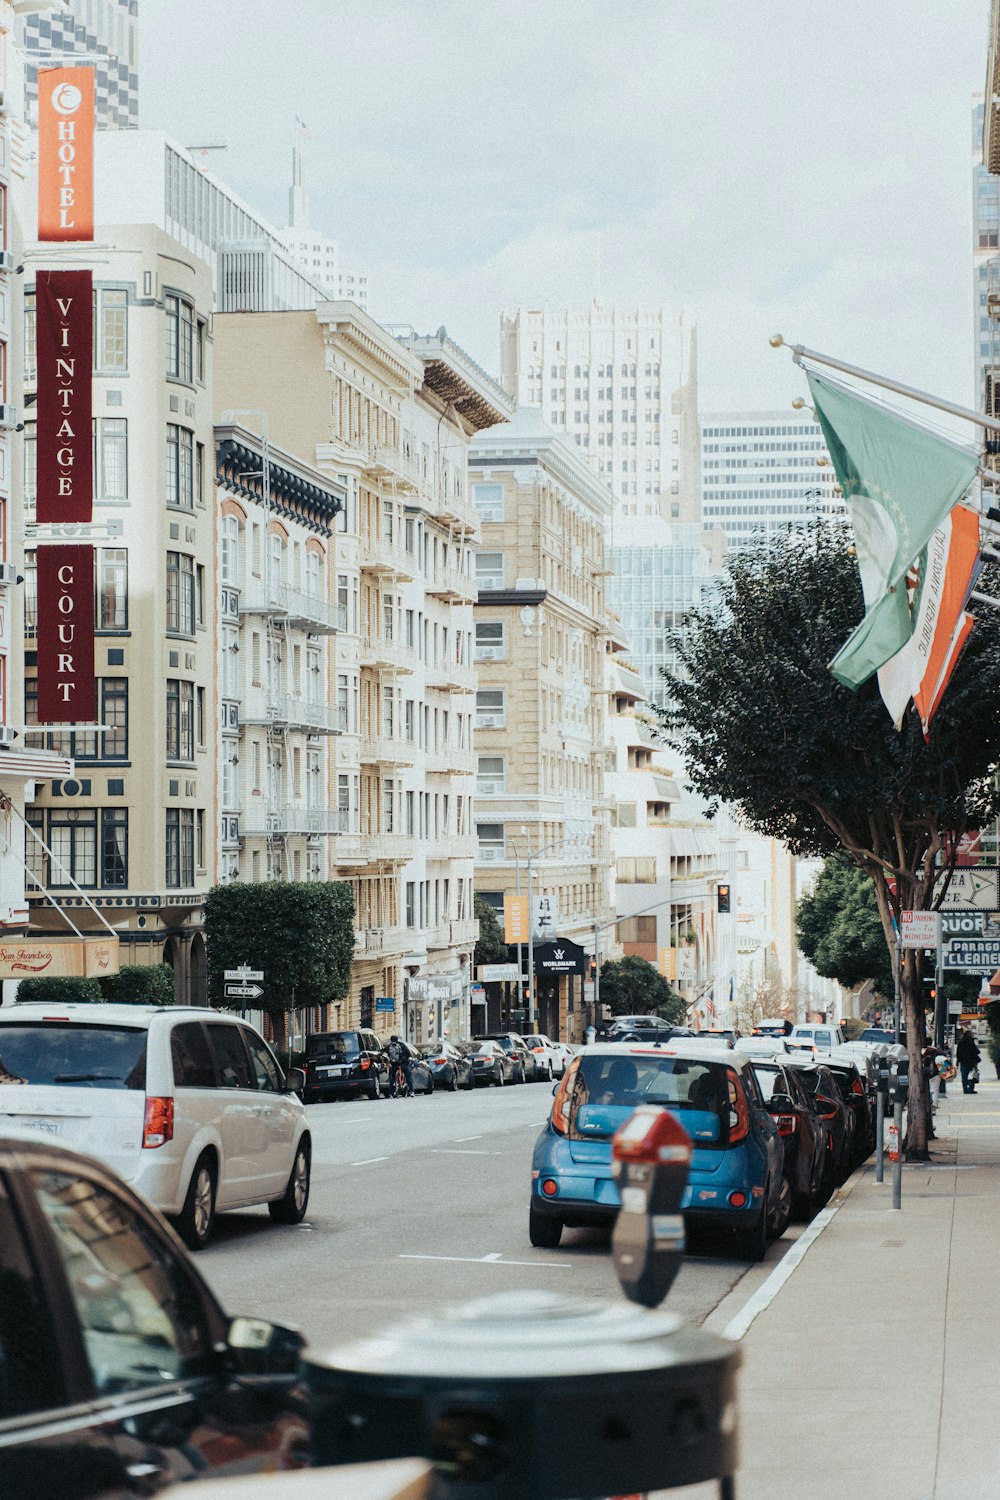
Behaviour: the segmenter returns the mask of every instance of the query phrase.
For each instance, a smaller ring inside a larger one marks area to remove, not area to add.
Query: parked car
[[[511,1059],[513,1064],[513,1082],[518,1083],[536,1080],[536,1060],[523,1037],[519,1033],[506,1032],[502,1033],[484,1034],[473,1040],[491,1040],[496,1042]]]
[[[517,1075],[518,1067],[512,1054],[508,1053],[494,1039],[473,1042],[469,1044],[474,1083],[479,1084],[502,1086],[508,1083],[518,1081]]]
[[[307,1463],[307,1406],[297,1372],[304,1340],[295,1330],[266,1322],[257,1316],[231,1318],[224,1312],[176,1236],[156,1211],[94,1157],[69,1150],[45,1131],[25,1129],[23,1120],[0,1138],[0,1459],[4,1494],[15,1497],[115,1500],[154,1493],[174,1483],[301,1467]],[[104,1061],[121,1060],[124,1052],[111,1031]]]
[[[851,1166],[858,1166],[870,1155],[875,1145],[875,1108],[874,1093],[869,1086],[869,1068],[864,1059],[858,1059],[835,1051],[825,1062],[838,1087],[840,1096],[852,1111],[855,1123],[851,1148]]]
[[[611,1137],[639,1104],[658,1104],[675,1113],[691,1137],[694,1150],[681,1210],[689,1224],[726,1229],[734,1234],[741,1253],[756,1261],[763,1257],[768,1238],[784,1232],[790,1211],[790,1192],[783,1173],[783,1146],[748,1061],[719,1046],[697,1046],[682,1039],[667,1047],[597,1043],[576,1057],[557,1089],[549,1119],[536,1142],[532,1165],[528,1231],[533,1246],[557,1247],[564,1227],[612,1223],[620,1207],[619,1188],[612,1174]]]
[[[828,1068],[812,1058],[794,1054],[788,1058],[789,1065],[797,1068],[800,1079],[810,1098],[818,1118],[825,1125],[827,1138],[827,1184],[830,1190],[845,1180],[851,1169],[855,1122],[853,1113],[843,1100],[836,1082]]]
[[[857,1040],[862,1042],[891,1044],[895,1044],[895,1035],[892,1030],[876,1027],[866,1027],[861,1033]]]
[[[647,1015],[624,1015],[615,1017],[607,1026],[601,1040],[608,1042],[667,1041],[680,1029],[673,1026],[660,1016]]]
[[[787,1018],[763,1018],[753,1028],[753,1036],[786,1036],[791,1033],[793,1026]]]
[[[734,1029],[728,1028],[699,1028],[695,1034],[700,1038],[717,1040],[730,1047],[734,1046],[740,1034]]]
[[[562,1044],[552,1042],[546,1035],[536,1032],[526,1032],[521,1035],[533,1057],[535,1062],[535,1079],[551,1081],[555,1076],[561,1076],[566,1066],[566,1053]]]
[[[788,1038],[788,1046],[794,1050],[802,1050],[815,1053],[828,1053],[835,1047],[841,1045],[845,1039],[840,1027],[830,1024],[810,1024],[795,1025]]]
[[[808,1217],[830,1196],[827,1184],[827,1134],[796,1069],[787,1065],[788,1060],[776,1055],[769,1058],[754,1058],[752,1066],[767,1107],[774,1118],[784,1149],[784,1171],[791,1189],[792,1213],[799,1217]]]
[[[305,1053],[306,1084],[303,1097],[307,1104],[347,1097],[365,1096],[371,1099],[379,1099],[388,1087],[388,1062],[378,1037],[370,1030],[361,1029],[315,1033],[307,1037]]]
[[[742,1055],[753,1057],[774,1057],[788,1054],[789,1050],[784,1035],[760,1035],[756,1034],[746,1037],[739,1037],[734,1044],[734,1049]]]
[[[283,1223],[300,1223],[308,1205],[312,1148],[305,1110],[296,1093],[306,1082],[299,1068],[284,1074],[264,1040],[239,1017],[210,1009],[122,1004],[33,1002],[0,1009],[0,1129],[13,1120],[99,1158],[159,1209],[172,1217],[189,1248],[199,1249],[209,1241],[216,1212],[267,1202],[272,1218]]]
[[[421,1056],[432,1072],[435,1089],[454,1091],[458,1089],[472,1089],[474,1085],[472,1059],[448,1041],[424,1045],[420,1050]]]

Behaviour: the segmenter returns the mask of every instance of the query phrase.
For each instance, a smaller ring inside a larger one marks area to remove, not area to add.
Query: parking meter
[[[884,1054],[877,1059],[876,1072],[876,1091],[883,1096],[888,1096],[892,1059]]]
[[[888,1091],[889,1097],[893,1104],[905,1105],[908,1099],[909,1079],[909,1061],[907,1057],[900,1057],[893,1060],[889,1080]]]
[[[620,1188],[621,1206],[613,1233],[612,1248],[616,1274],[627,1298],[646,1307],[656,1307],[662,1302],[680,1270],[685,1243],[683,1218],[679,1213],[692,1153],[691,1140],[677,1119],[665,1109],[641,1105],[612,1137],[613,1171]]]

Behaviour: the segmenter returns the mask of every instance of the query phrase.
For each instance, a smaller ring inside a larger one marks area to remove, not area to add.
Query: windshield
[[[356,1056],[360,1050],[357,1035],[353,1032],[337,1032],[339,1033],[319,1034],[309,1037],[307,1043],[307,1058],[325,1057],[347,1058]]]
[[[583,1057],[575,1079],[570,1118],[570,1134],[574,1137],[580,1112],[588,1106],[609,1106],[629,1111],[641,1104],[655,1104],[668,1107],[681,1114],[699,1112],[720,1115],[724,1101],[728,1102],[726,1070],[725,1065],[675,1057],[650,1057],[631,1055],[627,1057]],[[586,1123],[586,1136],[593,1136],[593,1124],[580,1120],[581,1127]]]
[[[754,1066],[753,1071],[759,1085],[765,1101],[769,1101],[775,1092],[782,1093],[786,1092],[783,1078],[777,1070]]]
[[[146,1029],[44,1023],[37,1024],[13,1024],[0,1027],[0,1085],[30,1084],[143,1090],[145,1086]]]

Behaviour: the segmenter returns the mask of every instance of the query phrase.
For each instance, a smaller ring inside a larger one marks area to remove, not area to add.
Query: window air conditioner
[[[12,563],[8,562],[0,563],[0,586],[12,586],[17,583],[19,577],[16,566]]]
[[[4,725],[0,725],[0,746],[12,747],[18,735],[18,731],[10,726]]]
[[[8,250],[4,250],[0,252],[0,271],[9,273],[15,270],[16,262],[15,256]],[[2,99],[3,91],[0,89],[0,115],[3,111]]]
[[[504,719],[502,714],[480,714],[477,718],[476,723],[476,727],[480,729],[489,728],[502,728],[504,724]]]
[[[503,655],[503,647],[498,645],[477,645],[475,649],[476,660],[495,660],[502,659]]]
[[[0,429],[13,430],[17,428],[17,416],[15,408],[8,403],[0,404]]]

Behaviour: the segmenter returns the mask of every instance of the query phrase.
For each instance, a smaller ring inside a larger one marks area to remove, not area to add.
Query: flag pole
[[[804,359],[829,366],[845,373],[971,422],[991,432],[1000,433],[1000,420],[921,391],[891,379],[799,345],[787,345],[781,334],[774,334],[769,341],[772,348],[787,347],[792,354],[795,363],[801,364]]]

